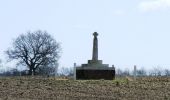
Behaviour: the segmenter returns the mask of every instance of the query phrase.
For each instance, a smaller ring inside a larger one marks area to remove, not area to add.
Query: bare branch
[[[26,34],[22,34],[17,38],[16,39],[13,44],[13,48],[6,51],[6,53],[11,60],[15,59],[19,60],[20,65],[21,64],[25,64],[30,70],[34,70],[34,73],[36,69],[41,66],[47,66],[49,64],[54,64],[58,61],[61,49],[60,46],[60,44],[55,41],[47,32],[43,32],[39,30],[40,31],[31,32],[33,33],[29,32]]]

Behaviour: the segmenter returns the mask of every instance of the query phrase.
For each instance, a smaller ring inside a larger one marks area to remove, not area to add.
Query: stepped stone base
[[[111,80],[115,79],[115,70],[95,70],[87,69],[85,70],[76,70],[76,79],[79,80],[97,80],[102,79],[107,80]]]
[[[115,79],[115,68],[113,67],[109,67],[109,65],[107,64],[102,64],[102,60],[95,61],[89,60],[88,59],[88,64],[82,64],[82,66],[80,67],[76,67],[76,79],[79,80],[99,80],[97,79],[111,80]]]

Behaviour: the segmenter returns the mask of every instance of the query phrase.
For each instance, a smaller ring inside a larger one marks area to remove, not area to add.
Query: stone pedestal
[[[102,60],[98,60],[98,40],[97,38],[98,34],[99,33],[95,32],[94,31],[93,36],[94,34],[93,45],[92,60],[88,60],[88,63],[87,64],[83,64],[79,67],[76,67],[76,79],[87,80],[91,79],[96,80],[100,79],[111,80],[115,79],[115,68],[113,67],[109,67],[109,65],[107,64],[102,64]]]
[[[107,80],[111,80],[115,79],[115,68],[111,67],[101,66],[102,65],[98,66],[97,65],[95,66],[81,67],[77,67],[76,70],[76,79],[86,80],[90,80],[90,79],[94,80],[103,79]]]

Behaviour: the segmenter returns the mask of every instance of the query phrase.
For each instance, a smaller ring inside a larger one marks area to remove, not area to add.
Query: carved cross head
[[[94,37],[97,37],[99,35],[97,34],[99,33],[95,32],[93,33]]]

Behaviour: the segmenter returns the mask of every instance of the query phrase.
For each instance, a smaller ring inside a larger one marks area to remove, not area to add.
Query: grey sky
[[[88,59],[91,59],[92,45],[92,33],[96,30],[99,34],[99,59],[102,59],[104,63],[113,64],[120,68],[130,68],[134,65],[147,68],[151,68],[154,66],[162,66],[167,68],[170,67],[170,24],[170,0],[0,0],[0,58],[5,61],[4,51],[11,46],[12,40],[16,38],[19,34],[24,33],[30,30],[32,31],[39,30],[45,30],[53,36],[57,41],[61,43],[63,50],[62,56],[60,60],[60,66],[68,67],[73,65],[74,61],[78,64],[86,63]]]

